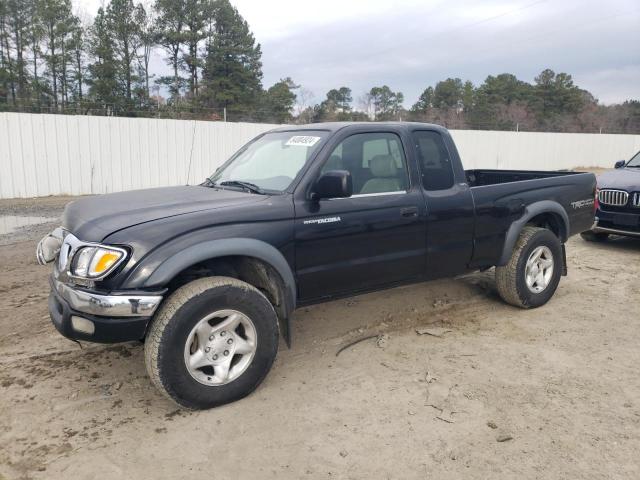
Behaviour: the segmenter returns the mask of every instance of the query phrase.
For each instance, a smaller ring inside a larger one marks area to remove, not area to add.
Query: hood
[[[96,196],[78,200],[68,204],[64,212],[62,226],[84,241],[100,242],[107,236],[125,228],[164,218],[196,212],[254,203],[264,199],[264,196],[238,191],[216,189],[198,186],[179,186],[130,191]]]
[[[621,168],[614,170],[608,171],[602,174],[597,177],[597,184],[599,189],[606,188],[624,190],[629,192],[640,191],[640,168]]]

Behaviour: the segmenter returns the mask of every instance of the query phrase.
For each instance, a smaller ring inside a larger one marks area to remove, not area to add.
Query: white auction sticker
[[[316,136],[293,136],[286,142],[285,146],[301,146],[310,147],[316,144],[321,138]]]

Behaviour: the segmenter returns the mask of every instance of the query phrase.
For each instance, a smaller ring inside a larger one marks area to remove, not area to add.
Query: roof
[[[414,129],[421,127],[436,130],[447,131],[444,127],[434,124],[415,122],[400,122],[397,121],[393,122],[332,122],[316,123],[300,125],[290,125],[279,127],[271,131],[311,130],[327,130],[331,132],[335,132],[346,127],[369,127],[373,126],[380,127],[388,127]]]

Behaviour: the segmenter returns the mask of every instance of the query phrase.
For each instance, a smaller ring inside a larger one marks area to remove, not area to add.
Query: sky
[[[373,86],[388,85],[392,90],[403,92],[406,107],[410,107],[425,88],[449,77],[471,80],[477,86],[489,75],[512,73],[529,83],[545,68],[571,74],[578,86],[588,90],[604,104],[619,103],[628,99],[640,99],[640,0],[520,0],[516,1],[494,0],[385,0],[230,0],[248,22],[263,51],[263,84],[267,87],[287,76],[312,93],[308,103],[319,103],[330,89],[346,86],[352,89],[355,102]],[[73,0],[75,6],[93,15],[103,0]],[[158,69],[165,69],[160,50],[152,61]]]

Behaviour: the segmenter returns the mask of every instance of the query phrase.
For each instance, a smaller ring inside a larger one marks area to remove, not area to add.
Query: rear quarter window
[[[433,131],[415,131],[412,135],[414,140],[421,172],[423,186],[425,190],[434,191],[447,189],[452,187],[454,182],[454,178],[452,162],[441,135]]]

